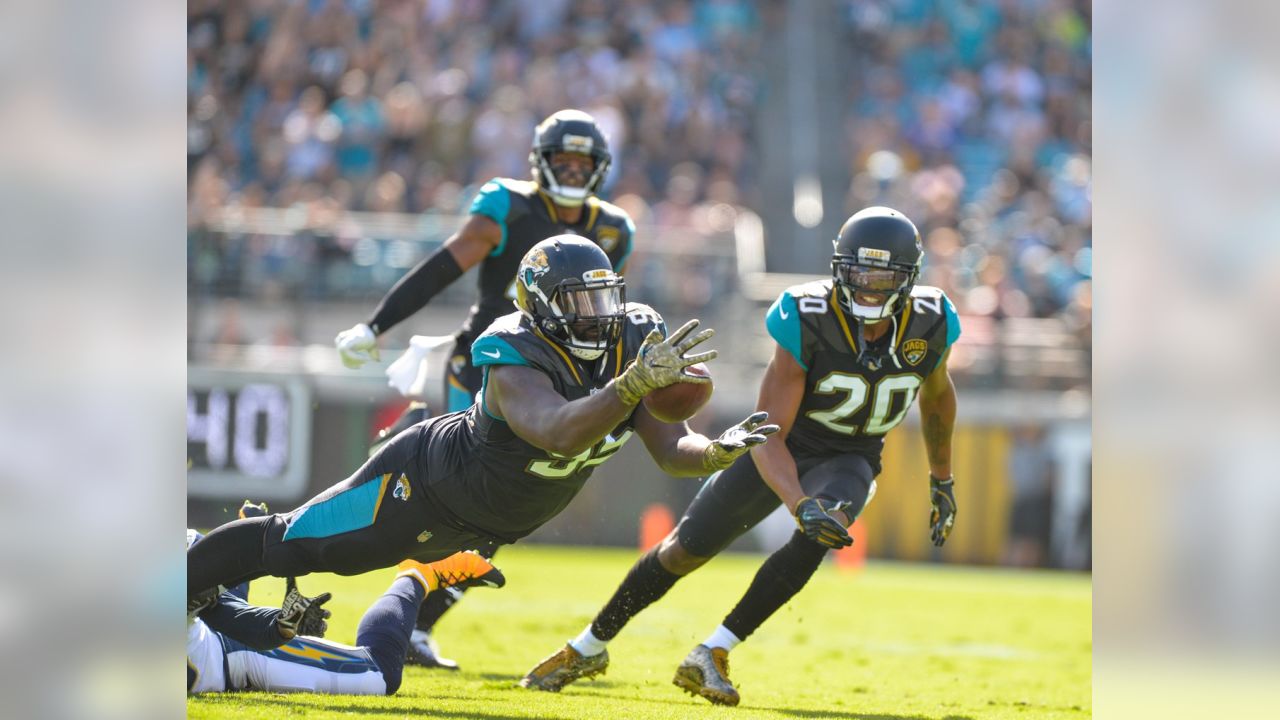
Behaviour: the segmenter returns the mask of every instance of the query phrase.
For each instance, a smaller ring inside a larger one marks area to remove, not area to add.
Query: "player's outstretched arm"
[[[435,296],[469,269],[478,264],[502,242],[502,228],[486,215],[472,214],[460,230],[446,240],[442,247],[417,265],[398,281],[381,301],[368,322],[360,323],[335,337],[335,344],[345,365],[358,369],[365,361],[378,359],[376,337],[421,309]]]
[[[530,444],[549,452],[572,457],[591,447],[631,414],[635,406],[626,404],[613,392],[601,391],[575,401],[568,401],[555,390],[551,380],[545,373],[530,367],[515,365],[491,366],[484,399],[488,407],[504,418],[515,434]]]
[[[665,473],[679,477],[702,477],[728,467],[740,456],[766,441],[769,435],[778,432],[779,426],[767,423],[768,413],[757,412],[726,430],[714,440],[690,429],[686,423],[665,423],[654,418],[642,405],[636,414],[636,429],[654,460]]]
[[[930,465],[931,503],[930,523],[931,539],[934,545],[942,546],[953,528],[956,512],[951,461],[952,439],[957,408],[957,398],[955,388],[947,368],[948,350],[924,382],[921,388],[919,399],[922,422],[921,426]]]

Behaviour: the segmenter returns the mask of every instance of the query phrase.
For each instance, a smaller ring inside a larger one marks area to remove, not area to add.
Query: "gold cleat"
[[[521,687],[553,692],[557,692],[570,683],[582,678],[589,678],[606,672],[609,660],[607,650],[593,656],[584,656],[567,643],[563,648],[546,658],[526,674],[519,683]]]
[[[503,574],[486,559],[474,551],[464,551],[431,563],[424,563],[413,560],[402,561],[398,566],[397,577],[408,576],[419,582],[429,592],[448,587],[501,587],[506,583]]]
[[[728,651],[722,648],[710,648],[700,644],[692,650],[679,667],[672,682],[678,687],[693,695],[702,697],[714,704],[737,706],[741,698],[728,677]]]

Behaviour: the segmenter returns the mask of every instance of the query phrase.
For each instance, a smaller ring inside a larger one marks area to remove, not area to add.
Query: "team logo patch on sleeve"
[[[927,353],[928,349],[928,344],[926,340],[920,339],[912,339],[905,342],[902,347],[902,353],[904,358],[908,364],[913,366],[917,365],[923,360]]]
[[[607,226],[600,228],[597,233],[597,241],[601,248],[607,252],[612,252],[617,245],[620,237],[620,232],[618,228]]]
[[[398,479],[393,494],[394,497],[402,501],[407,501],[411,495],[411,486],[406,475],[402,474]]]

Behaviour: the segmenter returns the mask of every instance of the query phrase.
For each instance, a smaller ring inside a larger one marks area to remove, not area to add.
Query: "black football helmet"
[[[901,213],[888,207],[874,206],[859,211],[845,222],[833,244],[832,270],[842,306],[848,313],[863,323],[872,324],[897,315],[905,306],[919,274],[923,253],[918,230],[912,222]]]
[[[529,159],[535,182],[559,204],[568,207],[579,206],[602,186],[611,162],[607,139],[593,118],[582,110],[566,109],[552,114],[536,127]],[[577,153],[590,156],[594,162],[592,173],[582,188],[561,184],[550,158],[557,153]]]
[[[541,241],[528,251],[521,261],[516,277],[516,305],[533,323],[538,330],[579,358],[590,361],[598,358],[617,343],[621,337],[625,315],[625,281],[613,271],[610,261],[602,249],[592,242],[574,235],[559,235]]]

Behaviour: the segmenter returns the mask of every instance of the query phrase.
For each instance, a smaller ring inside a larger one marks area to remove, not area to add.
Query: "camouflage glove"
[[[931,512],[930,516],[931,540],[934,545],[940,547],[945,543],[953,527],[957,506],[953,491],[954,478],[950,476],[944,480],[940,480],[930,475],[931,495]]]
[[[853,541],[843,524],[831,516],[829,512],[842,511],[850,504],[846,502],[832,502],[806,496],[796,506],[794,516],[797,524],[803,533],[811,540],[829,548],[838,549],[852,545]]]
[[[660,330],[655,328],[645,338],[636,358],[614,382],[615,390],[624,404],[631,406],[638,404],[644,396],[657,389],[671,385],[677,382],[708,383],[711,379],[684,373],[684,369],[692,365],[713,359],[718,355],[716,350],[690,356],[685,355],[690,349],[714,336],[714,330],[707,328],[687,340],[683,339],[698,326],[699,321],[694,318],[663,340]]]
[[[276,619],[277,631],[288,641],[300,634],[315,637],[323,637],[327,629],[326,619],[332,614],[320,607],[332,597],[331,593],[326,592],[313,597],[303,596],[298,590],[295,577],[288,577],[286,587],[286,594],[279,614]]]
[[[703,456],[703,467],[710,473],[728,468],[737,458],[749,451],[752,447],[763,444],[767,440],[767,436],[779,431],[780,426],[774,424],[762,425],[768,418],[768,412],[761,411],[752,414],[743,421],[729,428],[707,446]]]

